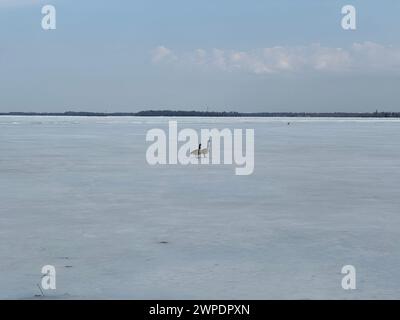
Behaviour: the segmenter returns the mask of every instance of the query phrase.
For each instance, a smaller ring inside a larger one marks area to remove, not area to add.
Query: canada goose
[[[210,137],[207,143],[207,148],[201,149],[201,143],[199,144],[199,148],[193,151],[191,151],[191,154],[196,155],[199,157],[203,154],[205,158],[207,153],[208,154],[211,149],[211,139]]]
[[[200,156],[201,152],[201,144],[200,142],[198,149],[194,150],[190,152],[191,154]]]

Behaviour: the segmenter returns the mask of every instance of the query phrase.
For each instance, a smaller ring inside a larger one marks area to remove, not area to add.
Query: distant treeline
[[[371,113],[363,112],[359,113],[351,112],[276,112],[259,112],[253,113],[231,112],[194,111],[153,110],[149,110],[147,111],[142,111],[134,113],[132,112],[116,112],[112,113],[100,112],[76,112],[72,111],[62,112],[16,112],[0,113],[0,116],[8,115],[11,116],[84,116],[89,117],[94,116],[101,117],[124,116],[143,116],[150,117],[154,116],[177,117],[334,117],[343,118],[350,117],[373,118],[400,118],[400,112],[369,112]]]
[[[361,113],[333,112],[335,113],[324,112],[326,113],[306,112],[257,112],[253,113],[231,112],[220,112],[198,111],[185,111],[157,110],[151,110],[147,111],[141,111],[135,114],[137,116],[181,116],[197,117],[195,116],[204,117],[364,117],[395,118],[400,118],[400,112],[383,112]]]

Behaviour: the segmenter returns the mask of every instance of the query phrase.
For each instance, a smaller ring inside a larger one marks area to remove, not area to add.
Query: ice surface
[[[40,282],[42,265],[55,265],[57,272],[57,291],[45,292],[47,297],[58,298],[215,299],[273,299],[277,298],[316,299],[400,298],[400,121],[364,119],[207,118],[63,117],[0,117],[0,298],[33,298],[40,293],[36,285]],[[150,128],[166,128],[170,119],[178,120],[178,128],[255,128],[255,170],[252,176],[235,176],[233,166],[149,166],[145,159],[146,148],[145,135]],[[357,290],[346,291],[341,288],[341,267],[349,263],[357,268]]]

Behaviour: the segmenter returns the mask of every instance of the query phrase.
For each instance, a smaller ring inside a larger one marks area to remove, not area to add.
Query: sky
[[[400,111],[400,1],[396,0],[318,0],[295,1],[291,0],[142,0],[87,0],[83,1],[67,0],[0,0],[0,112],[19,111],[52,112],[70,111],[129,112],[152,109],[236,111],[242,112],[277,111],[300,112],[336,112]],[[56,30],[42,30],[42,7],[49,4],[56,8]],[[343,6],[349,4],[356,8],[356,30],[344,30],[341,25]]]

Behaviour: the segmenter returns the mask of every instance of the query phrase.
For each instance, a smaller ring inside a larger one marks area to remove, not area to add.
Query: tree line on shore
[[[177,117],[342,117],[381,118],[400,118],[400,112],[381,112],[377,111],[373,112],[252,112],[248,113],[240,112],[228,112],[224,111],[220,112],[214,111],[202,111],[158,110],[146,110],[148,111],[130,112],[115,112],[111,113],[103,112],[65,111],[67,112],[12,112],[0,113],[0,116],[8,115],[11,116],[88,116],[86,117],[95,116],[99,117],[116,116],[138,116],[149,117],[154,116]]]

